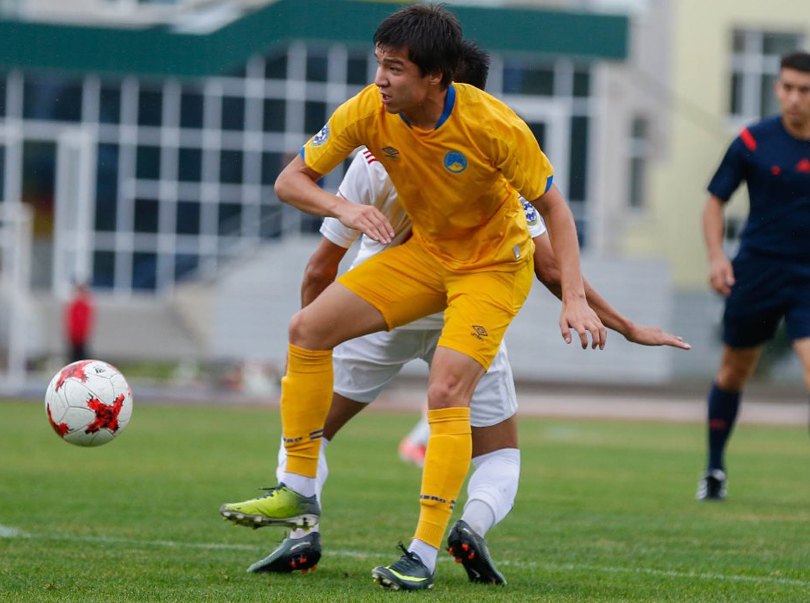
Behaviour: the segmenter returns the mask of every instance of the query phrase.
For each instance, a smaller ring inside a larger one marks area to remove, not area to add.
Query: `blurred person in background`
[[[73,296],[66,306],[65,311],[65,334],[67,342],[69,359],[70,363],[89,358],[88,344],[92,335],[94,316],[94,307],[92,298],[89,288],[84,283],[77,283],[74,288]]]
[[[696,497],[700,500],[724,500],[728,491],[724,450],[735,424],[742,390],[757,365],[764,343],[773,337],[779,322],[784,318],[789,336],[802,365],[806,384],[810,391],[810,53],[798,52],[782,57],[775,91],[781,114],[765,119],[744,129],[731,144],[708,187],[709,196],[703,212],[703,226],[710,267],[711,288],[726,298],[723,322],[723,350],[720,366],[708,396],[708,464],[700,480]],[[748,221],[741,235],[739,252],[731,263],[726,256],[723,247],[725,203],[744,180],[747,185],[750,202]]]

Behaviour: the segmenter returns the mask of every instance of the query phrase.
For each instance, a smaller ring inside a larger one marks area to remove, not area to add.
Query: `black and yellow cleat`
[[[434,575],[428,569],[417,555],[408,551],[400,542],[399,548],[404,552],[400,559],[388,566],[379,566],[372,570],[372,579],[382,587],[394,590],[424,590],[432,588],[434,581]]]

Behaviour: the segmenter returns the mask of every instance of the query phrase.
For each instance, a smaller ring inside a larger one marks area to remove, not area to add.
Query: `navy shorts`
[[[733,261],[735,283],[726,301],[723,322],[723,340],[726,345],[736,348],[745,348],[758,346],[772,338],[781,319],[785,318],[788,336],[793,340],[810,337],[810,262],[798,262],[775,258],[756,256],[742,251]]]

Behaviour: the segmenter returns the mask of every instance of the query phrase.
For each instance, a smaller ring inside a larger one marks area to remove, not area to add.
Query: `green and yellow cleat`
[[[320,508],[315,496],[305,497],[292,490],[281,482],[276,488],[268,488],[267,494],[243,502],[223,504],[220,508],[220,514],[227,520],[235,524],[253,528],[258,528],[268,526],[284,526],[294,528],[306,528],[311,527],[318,523],[320,515]]]
[[[388,566],[379,566],[372,570],[372,579],[383,588],[395,590],[424,590],[432,588],[434,581],[434,575],[428,569],[417,555],[409,551],[400,543],[399,547],[404,553],[399,560]]]

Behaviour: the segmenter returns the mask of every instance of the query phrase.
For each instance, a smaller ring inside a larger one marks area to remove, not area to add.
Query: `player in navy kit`
[[[709,456],[707,468],[699,483],[697,498],[701,500],[723,500],[726,495],[726,474],[723,455],[727,440],[734,426],[742,389],[755,368],[764,343],[772,338],[780,320],[785,318],[788,334],[803,367],[805,381],[810,391],[810,54],[801,52],[783,56],[775,89],[781,113],[744,129],[732,143],[708,187],[710,195],[703,213],[704,232],[710,264],[710,281],[713,289],[727,298],[723,322],[724,347],[720,367],[708,397],[708,428]],[[742,234],[739,254],[730,263],[722,248],[724,205],[743,180],[747,184],[750,201],[750,214]]]

